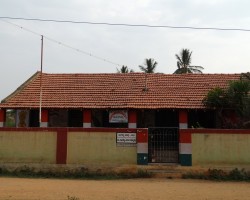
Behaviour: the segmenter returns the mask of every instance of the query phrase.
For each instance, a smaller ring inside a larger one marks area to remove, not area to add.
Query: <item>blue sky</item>
[[[173,73],[176,68],[176,61],[175,54],[179,53],[182,48],[189,48],[192,52],[192,64],[205,67],[203,73],[238,73],[250,71],[249,57],[250,49],[250,32],[203,30],[173,29],[137,27],[106,26],[100,25],[75,24],[11,20],[4,20],[22,26],[38,33],[66,44],[119,64],[128,66],[136,71],[140,71],[138,65],[143,64],[145,58],[154,58],[158,63],[156,71],[162,73]],[[250,0],[211,0],[207,1],[201,0],[128,0],[124,1],[114,0],[73,0],[69,1],[63,0],[0,0],[0,10],[1,16],[31,18],[101,22],[159,25],[207,27],[234,28],[250,29]],[[33,74],[40,69],[40,48],[41,40],[39,36],[23,30],[0,20],[0,62],[1,66],[0,81],[0,99],[3,99]],[[107,63],[44,39],[44,72],[53,73],[115,73],[118,66]]]

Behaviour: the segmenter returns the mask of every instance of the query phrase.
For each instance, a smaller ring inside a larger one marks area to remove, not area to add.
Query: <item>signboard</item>
[[[16,115],[16,127],[28,127],[29,125],[29,110],[17,110]]]
[[[113,110],[109,111],[109,123],[128,123],[128,114],[127,110]]]
[[[116,138],[117,146],[136,146],[136,133],[116,133]]]

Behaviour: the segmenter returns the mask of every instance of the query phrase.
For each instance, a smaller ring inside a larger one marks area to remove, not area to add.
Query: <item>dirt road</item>
[[[81,200],[156,200],[178,200],[182,199],[189,200],[250,200],[250,183],[239,182],[221,182],[201,181],[176,179],[172,180],[166,179],[157,179],[111,180],[103,180],[99,181],[91,180],[68,180],[46,179],[7,178],[0,178],[0,200],[68,200],[68,196],[78,198]]]

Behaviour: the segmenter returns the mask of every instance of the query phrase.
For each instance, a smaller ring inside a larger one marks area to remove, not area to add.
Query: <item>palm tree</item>
[[[178,69],[173,73],[175,74],[192,73],[202,73],[202,71],[201,70],[205,69],[204,68],[200,66],[191,66],[191,59],[192,51],[191,53],[189,49],[182,49],[179,55],[177,54],[175,55],[177,59],[177,65]]]
[[[148,58],[150,59],[145,59],[144,66],[139,65],[139,67],[141,70],[142,71],[146,73],[154,73],[156,67],[158,63],[156,61],[155,62],[153,58]]]
[[[131,68],[130,71],[128,67],[123,65],[121,68],[122,69],[117,69],[117,73],[129,73],[134,72]]]

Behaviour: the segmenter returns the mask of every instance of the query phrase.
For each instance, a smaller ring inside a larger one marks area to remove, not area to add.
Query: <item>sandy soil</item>
[[[113,180],[109,181],[105,180],[100,181],[90,180],[67,180],[45,179],[5,178],[0,178],[0,200],[7,200],[68,200],[68,196],[72,197],[76,197],[82,200],[154,200],[179,200],[181,199],[190,200],[245,200],[250,199],[250,183],[238,182],[221,182],[201,181],[176,179],[172,180],[168,179],[155,179]]]

